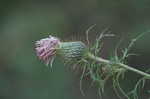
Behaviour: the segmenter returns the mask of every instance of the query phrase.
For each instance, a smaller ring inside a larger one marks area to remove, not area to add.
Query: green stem
[[[146,78],[150,79],[150,74],[144,72],[136,69],[124,64],[120,63],[115,63],[115,65],[117,65],[127,69],[131,71],[136,72],[136,73],[141,75],[145,77]],[[112,62],[108,60],[104,59],[100,57],[94,56],[93,54],[89,53],[88,54],[88,58],[92,59],[98,62],[106,64],[112,64]]]

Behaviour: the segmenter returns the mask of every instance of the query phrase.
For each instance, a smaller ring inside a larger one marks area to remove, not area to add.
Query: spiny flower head
[[[40,60],[44,61],[44,62],[47,66],[51,61],[52,63],[52,59],[53,61],[55,54],[56,56],[56,49],[60,42],[61,41],[57,38],[50,35],[48,38],[45,38],[38,41],[36,41],[35,46],[36,46],[35,51],[36,49],[36,53]]]
[[[61,42],[58,38],[51,36],[47,37],[49,38],[45,38],[38,41],[37,40],[35,44],[36,46],[36,50],[37,56],[38,56],[40,60],[45,61],[43,62],[47,65],[51,63],[51,67],[52,65],[53,60],[56,55],[61,56],[62,58],[65,62],[69,62],[77,60],[79,60],[84,56],[87,51],[87,48],[84,43],[80,42],[81,41],[71,42]]]

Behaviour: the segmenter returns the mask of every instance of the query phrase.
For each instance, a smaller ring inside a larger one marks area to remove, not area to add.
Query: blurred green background
[[[100,32],[104,29],[108,27],[112,33],[116,35],[115,37],[111,38],[107,38],[104,42],[104,46],[102,52],[103,57],[108,58],[113,51],[113,49],[120,39],[124,39],[123,46],[127,44],[129,40],[139,34],[150,30],[150,0],[0,0],[0,65],[0,99],[99,99],[96,88],[91,86],[90,81],[87,80],[83,81],[83,89],[85,93],[85,97],[81,94],[79,84],[80,74],[71,71],[66,67],[62,64],[61,59],[56,59],[52,69],[47,68],[35,55],[34,45],[35,41],[48,36],[49,35],[59,36],[58,37],[65,41],[74,40],[80,40],[85,41],[85,32],[91,25],[96,24],[96,26],[90,33],[90,41],[92,42]],[[148,33],[138,41],[131,51],[140,54],[135,57],[131,57],[129,60],[129,64],[133,66],[142,66],[136,68],[143,70],[149,68],[150,64],[149,60],[150,58],[150,33]],[[150,93],[146,91],[150,89],[149,83],[147,82],[145,87],[139,95],[141,99],[147,99],[150,97]],[[111,87],[108,87],[105,94],[104,99],[119,99],[113,93]],[[132,73],[133,76],[127,75],[131,77],[129,79],[128,77],[126,86],[127,88],[134,83],[134,79],[136,79],[136,75]]]

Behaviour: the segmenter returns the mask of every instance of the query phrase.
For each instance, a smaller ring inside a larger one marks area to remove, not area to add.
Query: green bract
[[[87,48],[85,44],[82,42],[79,41],[75,42],[62,42],[59,44],[59,48],[57,50],[57,55],[61,56],[62,58],[63,56],[64,61],[67,62],[78,60],[82,59],[86,54],[87,52]]]

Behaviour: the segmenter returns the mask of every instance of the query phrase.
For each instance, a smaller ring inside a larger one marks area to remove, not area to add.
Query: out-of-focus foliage
[[[65,41],[72,40],[80,40],[85,41],[85,32],[90,25],[97,24],[96,28],[92,30],[89,34],[91,43],[94,40],[96,35],[100,33],[104,29],[109,27],[110,31],[116,35],[115,37],[107,39],[103,46],[101,55],[107,58],[113,51],[114,45],[118,43],[120,38],[125,40],[125,45],[129,42],[130,39],[143,32],[150,30],[150,0],[0,0],[0,46],[1,44],[0,51],[0,99],[98,99],[99,97],[95,88],[91,87],[91,83],[89,79],[85,79],[83,82],[83,89],[85,93],[83,97],[80,91],[79,84],[80,77],[74,72],[70,72],[70,69],[62,64],[61,59],[56,59],[52,69],[46,67],[43,63],[39,61],[35,54],[34,47],[34,43],[35,41],[48,36],[49,34],[57,36],[61,38]],[[129,64],[133,66],[142,66],[136,68],[143,70],[146,68],[149,68],[150,64],[149,60],[150,56],[150,47],[149,45],[150,33],[148,33],[135,44],[132,51],[139,54],[139,56],[129,58]],[[125,81],[129,84],[124,86],[128,89],[135,81],[137,76],[129,73],[128,75],[133,75]],[[110,89],[106,89],[105,99],[112,99],[116,99],[116,97]],[[143,90],[141,94],[142,99],[146,99],[150,97],[150,93],[146,92]],[[144,88],[148,89],[148,82]]]

